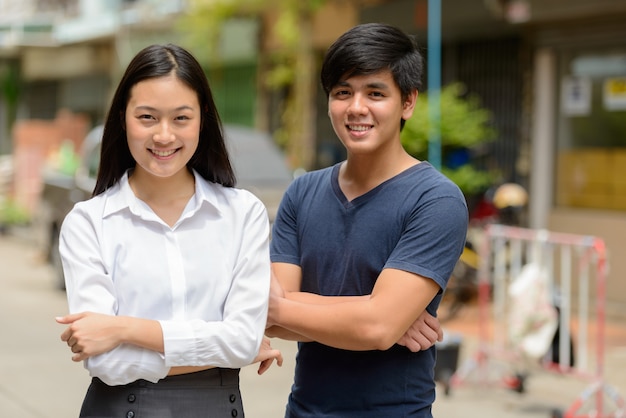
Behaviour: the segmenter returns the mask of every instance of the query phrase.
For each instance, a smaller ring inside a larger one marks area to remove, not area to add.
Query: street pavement
[[[67,312],[65,293],[55,289],[52,271],[43,260],[37,240],[27,228],[0,237],[0,418],[69,418],[77,416],[89,379],[87,371],[79,364],[72,362],[70,352],[59,336],[63,328],[54,321],[54,317]],[[510,364],[489,361],[488,373],[496,376],[491,385],[477,379],[478,373],[471,373],[445,393],[445,385],[439,383],[433,413],[436,418],[476,417],[517,418],[552,417],[552,410],[564,411],[569,408],[592,382],[588,379],[568,375],[549,373],[539,367],[533,368],[525,383],[524,393],[517,393],[498,384],[501,370],[510,369]],[[282,418],[294,367],[295,344],[278,340],[272,344],[282,350],[285,360],[281,368],[274,366],[262,376],[257,375],[255,365],[244,368],[241,375],[241,388],[247,418]],[[626,328],[617,321],[607,323],[605,380],[616,392],[618,401],[626,392]],[[467,307],[458,319],[445,324],[446,334],[459,337],[461,342],[458,362],[461,367],[468,367],[478,348],[478,315],[475,307]],[[609,411],[614,402],[609,398],[604,413]]]

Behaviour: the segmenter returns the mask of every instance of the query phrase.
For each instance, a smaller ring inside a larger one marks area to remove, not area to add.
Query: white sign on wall
[[[589,115],[591,108],[591,99],[592,85],[591,80],[587,77],[579,77],[567,76],[562,79],[561,92],[561,112],[566,116],[584,116]]]

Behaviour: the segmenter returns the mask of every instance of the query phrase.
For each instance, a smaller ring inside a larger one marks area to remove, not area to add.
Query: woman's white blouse
[[[264,205],[251,192],[210,183],[195,173],[195,192],[175,225],[171,228],[131,191],[126,173],[119,183],[102,194],[76,205],[63,222],[60,237],[60,250],[65,276],[70,313],[88,311],[158,320],[163,328],[164,354],[124,343],[111,351],[85,360],[84,364],[90,373],[110,385],[125,384],[140,379],[156,382],[166,376],[171,366],[210,366],[236,368],[250,364],[257,354],[264,334],[268,304],[270,275],[269,246],[269,220]]]

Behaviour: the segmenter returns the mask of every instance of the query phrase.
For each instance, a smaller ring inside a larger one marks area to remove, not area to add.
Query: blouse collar
[[[160,221],[152,211],[147,209],[146,203],[137,198],[131,188],[128,179],[129,170],[127,170],[115,186],[105,192],[107,197],[103,213],[103,218],[127,208],[134,214],[143,218]],[[193,169],[193,173],[195,180],[195,192],[181,216],[180,220],[184,219],[196,212],[205,202],[214,209],[218,216],[221,212],[219,199],[217,195],[217,190],[224,186],[214,183],[208,182]]]

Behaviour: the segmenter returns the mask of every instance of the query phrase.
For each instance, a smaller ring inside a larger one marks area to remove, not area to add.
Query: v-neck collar
[[[409,175],[415,171],[423,169],[431,164],[425,161],[421,161],[421,162],[412,166],[383,182],[363,194],[358,196],[349,201],[339,186],[339,176],[340,168],[343,162],[338,163],[333,166],[331,174],[331,184],[335,195],[342,205],[347,209],[363,204],[371,199],[382,190],[385,186]]]

